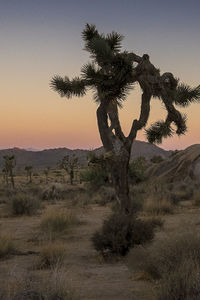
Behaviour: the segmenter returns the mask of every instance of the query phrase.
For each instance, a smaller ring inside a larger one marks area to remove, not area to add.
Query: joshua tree
[[[53,76],[51,83],[51,87],[61,95],[70,98],[73,96],[84,96],[87,89],[94,89],[94,99],[98,105],[97,112],[97,117],[99,132],[105,151],[105,155],[112,174],[112,179],[116,192],[116,198],[120,203],[122,212],[129,213],[130,202],[129,197],[128,170],[131,148],[133,141],[137,137],[137,132],[146,126],[149,117],[150,109],[150,102],[153,97],[157,97],[165,107],[167,114],[165,120],[160,120],[150,126],[146,131],[147,140],[151,143],[161,143],[163,138],[171,137],[174,134],[183,135],[186,131],[186,117],[177,110],[176,106],[184,107],[200,99],[200,86],[192,88],[185,84],[181,83],[174,77],[172,73],[165,73],[161,75],[159,70],[151,63],[148,53],[140,56],[132,52],[121,51],[121,46],[122,36],[115,32],[105,35],[99,33],[94,25],[86,24],[85,28],[81,34],[85,43],[85,48],[91,55],[92,62],[83,66],[81,72],[81,77],[76,77],[71,80],[67,77]],[[121,128],[118,113],[118,108],[120,108],[128,93],[133,87],[138,82],[142,91],[140,113],[139,117],[133,121],[129,134],[125,136]],[[171,125],[175,125],[175,129]]]
[[[3,182],[6,183],[7,187],[8,185],[8,172],[4,167],[2,171],[3,175]]]
[[[70,177],[70,181],[71,185],[73,185],[74,175],[75,168],[76,168],[78,163],[78,159],[74,154],[70,159],[68,154],[67,156],[66,154],[66,157],[65,155],[59,164],[61,166],[59,167],[65,170],[69,175]]]
[[[27,172],[27,182],[28,180],[29,178],[29,183],[33,182],[32,181],[32,173],[33,167],[30,165],[25,167],[25,171]]]
[[[15,185],[14,181],[13,170],[16,165],[16,160],[14,155],[8,156],[10,155],[5,155],[4,157],[3,155],[4,163],[4,172],[6,176],[6,181],[8,184],[8,176],[10,176],[10,177],[11,182],[13,189]]]
[[[48,178],[50,170],[50,167],[46,167],[48,168],[44,169],[44,174],[46,178],[46,184],[48,184]]]

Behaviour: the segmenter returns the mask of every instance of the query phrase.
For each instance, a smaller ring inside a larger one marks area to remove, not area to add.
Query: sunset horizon
[[[101,146],[96,117],[97,106],[93,101],[91,91],[82,98],[64,99],[52,91],[49,84],[52,77],[57,74],[71,78],[80,75],[82,66],[89,61],[89,55],[83,48],[81,33],[86,23],[95,24],[98,30],[106,34],[114,30],[123,35],[123,50],[131,51],[141,56],[145,53],[150,54],[150,61],[162,72],[172,72],[180,81],[195,87],[199,85],[200,67],[197,59],[200,48],[200,42],[197,38],[199,30],[198,10],[200,6],[198,1],[193,0],[191,5],[186,1],[173,1],[173,10],[170,9],[172,1],[165,3],[158,1],[125,1],[123,6],[121,1],[112,1],[105,2],[105,7],[97,1],[84,1],[68,2],[60,0],[56,3],[45,0],[41,2],[23,1],[10,3],[4,2],[0,13],[2,26],[0,30],[4,42],[1,51],[1,89],[0,93],[1,109],[1,115],[0,125],[3,129],[0,134],[0,148],[5,149],[14,147],[44,149],[64,147],[85,149],[96,148]],[[184,149],[193,144],[197,144],[200,140],[199,128],[200,124],[199,114],[200,108],[197,103],[180,110],[187,115],[188,130],[184,136],[168,138],[158,147],[168,150]],[[126,99],[120,112],[120,119],[126,136],[129,132],[133,119],[138,117],[141,99],[141,89],[137,86]],[[167,115],[160,101],[153,99],[151,103],[151,112],[147,127],[153,122],[163,119]],[[137,136],[138,140],[146,141],[144,130],[139,132]]]

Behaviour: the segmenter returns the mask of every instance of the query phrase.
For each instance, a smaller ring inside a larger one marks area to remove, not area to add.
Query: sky
[[[89,61],[89,54],[83,50],[84,45],[80,35],[86,23],[95,24],[100,32],[108,33],[114,30],[124,35],[123,50],[132,51],[139,55],[148,53],[153,64],[163,72],[171,72],[182,81],[192,86],[200,85],[200,61],[199,57],[200,49],[200,0],[194,0],[100,0],[53,0],[0,0],[0,35],[1,39],[0,72],[0,149],[13,147],[43,149],[60,147],[92,149],[101,146],[101,142],[97,126],[96,113],[97,106],[93,101],[91,92],[82,98],[74,98],[70,99],[62,98],[55,92],[50,89],[49,82],[55,74],[72,77],[80,75],[81,66]],[[192,144],[200,143],[200,103],[181,110],[188,115],[188,132],[183,136],[166,139],[161,146],[165,149],[183,149]],[[128,96],[120,113],[121,125],[127,135],[133,119],[137,117],[139,113],[141,91],[137,86]],[[152,99],[151,112],[148,125],[155,121],[164,118],[166,114],[159,100]],[[145,140],[144,130],[138,133],[137,139]]]

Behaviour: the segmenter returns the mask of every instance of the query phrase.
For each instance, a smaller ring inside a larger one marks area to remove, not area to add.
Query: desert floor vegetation
[[[0,232],[0,259],[7,258],[11,255],[14,254],[15,254],[16,250],[16,246],[13,240],[13,237],[7,234],[1,234]]]
[[[59,299],[62,300],[77,300],[78,298],[75,292],[71,287],[69,281],[67,280],[68,276],[67,272],[63,268],[55,267],[50,270],[48,274],[45,274],[45,277],[41,277],[40,275],[36,275],[31,272],[23,272],[20,277],[14,272],[9,273],[10,277],[9,281],[4,280],[1,285],[0,295],[0,299],[5,300],[51,300]]]
[[[45,213],[41,220],[40,227],[40,229],[44,234],[45,232],[48,236],[53,238],[54,236],[59,235],[65,234],[70,230],[72,226],[79,224],[79,221],[76,215],[72,210],[51,208]]]
[[[58,267],[63,265],[66,257],[66,246],[64,243],[58,242],[49,242],[40,247],[39,256],[37,264],[37,268],[52,268],[57,266]]]
[[[123,223],[123,217],[118,217],[118,207],[114,198],[113,188],[107,183],[93,190],[87,183],[76,183],[72,186],[66,183],[52,181],[54,175],[50,174],[49,184],[36,182],[33,175],[33,183],[27,184],[25,177],[14,181],[16,185],[15,190],[3,186],[0,191],[0,280],[1,300],[28,299],[60,299],[65,300],[72,299],[124,299],[161,300],[176,299],[174,295],[179,295],[181,290],[192,299],[199,299],[193,297],[195,293],[199,296],[196,278],[199,266],[198,254],[199,238],[195,238],[193,233],[198,231],[200,224],[199,220],[198,191],[198,184],[188,186],[183,181],[178,184],[170,183],[147,183],[146,180],[130,186],[130,192],[132,203],[131,209],[135,214],[135,219]],[[13,203],[16,205],[15,210],[11,210]],[[183,260],[190,262],[183,265]],[[191,274],[191,281],[186,275]],[[176,264],[176,270],[171,266]],[[110,230],[114,226],[116,231]],[[191,229],[189,233],[187,228]]]

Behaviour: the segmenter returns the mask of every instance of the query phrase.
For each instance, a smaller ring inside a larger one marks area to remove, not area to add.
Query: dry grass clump
[[[65,272],[64,268],[57,267],[52,270],[50,275],[49,278],[43,281],[43,292],[46,296],[45,300],[56,300],[54,299],[63,300],[76,300],[78,299],[75,293],[67,281],[69,277],[69,275]]]
[[[132,250],[129,256],[128,263],[129,267],[147,274],[150,278],[160,280],[160,289],[158,295],[158,300],[165,300],[190,299],[195,300],[200,299],[200,235],[196,232],[184,232],[186,233],[172,235],[158,240],[146,247],[138,247]]]
[[[3,286],[0,291],[0,299],[3,300],[63,300],[76,300],[77,298],[74,292],[67,282],[68,277],[66,273],[63,268],[53,268],[50,273],[45,276],[45,278],[40,278],[34,277],[29,274],[25,274],[19,278],[16,276],[5,282]]]
[[[173,213],[173,206],[171,202],[167,199],[160,199],[155,197],[150,196],[146,201],[144,204],[143,208],[145,213],[152,215],[162,215],[169,214]]]
[[[12,254],[16,251],[16,247],[14,243],[12,238],[8,235],[4,235],[0,234],[0,259],[5,258]]]
[[[193,194],[193,189],[192,187],[187,185],[187,184],[182,183],[182,184],[177,185],[177,187],[174,187],[173,191],[171,193],[171,199],[172,203],[176,205],[177,204],[181,201],[191,200],[190,199],[192,198]]]
[[[200,188],[198,188],[194,193],[193,198],[192,196],[192,201],[193,205],[198,206],[200,206]]]
[[[40,269],[46,268],[50,268],[61,265],[64,261],[66,257],[66,247],[63,243],[51,242],[41,247],[40,251],[39,256],[37,267]]]
[[[152,226],[155,228],[158,227],[158,228],[162,228],[164,224],[164,220],[159,216],[151,216],[146,219],[151,225]]]
[[[7,203],[9,198],[14,194],[13,190],[8,188],[9,187],[1,187],[0,190],[0,204],[4,204]]]
[[[14,196],[12,196],[8,204],[8,208],[12,215],[32,215],[36,213],[41,207],[41,203],[40,199],[29,194],[23,193],[18,193]]]
[[[44,216],[42,219],[40,226],[41,231],[49,235],[60,234],[67,232],[71,227],[79,222],[76,216],[72,211],[66,210],[49,210]]]
[[[199,262],[195,261],[196,260],[191,258],[186,261],[183,261],[181,265],[175,270],[169,273],[168,276],[166,273],[163,277],[157,299],[160,300],[177,300],[181,299],[188,300],[200,300],[200,269]]]

